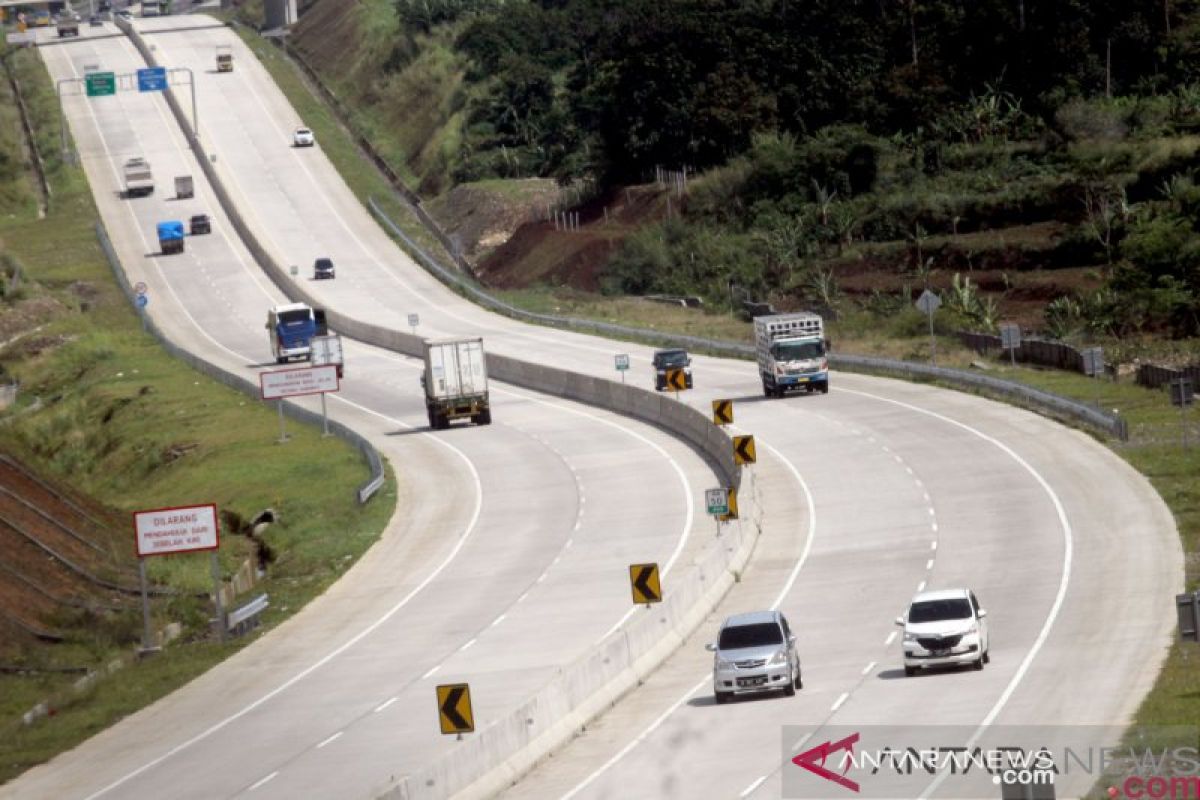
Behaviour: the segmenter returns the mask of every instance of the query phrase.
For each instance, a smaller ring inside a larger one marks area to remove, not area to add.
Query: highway
[[[711,527],[697,513],[704,488],[717,482],[710,466],[693,451],[655,428],[602,411],[503,385],[493,385],[494,424],[481,428],[428,432],[416,360],[348,342],[346,382],[330,403],[331,414],[371,434],[397,471],[401,492],[398,511],[384,539],[328,596],[212,674],[78,750],[68,761],[3,789],[19,796],[231,796],[276,771],[275,791],[368,794],[374,786],[453,747],[453,741],[437,736],[433,685],[470,678],[480,724],[511,708],[556,670],[619,624],[629,609],[628,563],[657,560],[668,574],[711,538]],[[230,370],[248,374],[275,368],[263,324],[268,306],[284,298],[256,269],[200,180],[194,200],[174,200],[171,177],[198,173],[160,96],[122,91],[97,103],[68,96],[69,123],[114,241],[136,280],[146,281],[153,318],[179,341]],[[126,38],[114,36],[45,47],[44,53],[56,79],[74,77],[91,63],[128,75],[140,65]],[[183,255],[158,256],[155,222],[200,211],[214,215],[214,234],[189,238]],[[120,200],[119,167],[129,155],[144,155],[158,176],[158,190],[151,197]],[[356,779],[338,773],[347,750],[380,763],[380,770],[356,770]],[[118,741],[130,760],[114,760],[104,751],[105,739]],[[255,741],[254,748],[227,748],[236,741]]]
[[[1146,481],[1091,437],[1018,409],[956,392],[863,376],[834,374],[829,395],[765,400],[752,363],[697,357],[696,388],[681,399],[706,413],[712,398],[734,399],[738,431],[755,434],[761,459],[750,471],[766,520],[751,563],[711,617],[654,675],[511,789],[511,797],[779,797],[784,773],[781,726],[924,724],[1123,724],[1156,675],[1173,624],[1172,595],[1183,584],[1180,546],[1170,514]],[[480,681],[480,722],[505,708],[620,620],[628,586],[610,586],[596,560],[686,560],[710,526],[699,504],[712,472],[693,454],[654,428],[524,391],[497,386],[496,424],[489,429],[391,437],[389,453],[402,481],[424,487],[402,506],[440,524],[441,533],[392,531],[336,588],[291,622],[182,691],[1,790],[0,796],[60,795],[141,797],[170,796],[365,796],[385,790],[454,746],[434,729],[432,685],[445,676]],[[301,121],[237,37],[202,17],[138,21],[163,64],[191,68],[196,77],[201,137],[250,225],[281,263],[301,265],[299,281],[329,307],[364,321],[401,328],[407,312],[420,313],[422,335],[482,334],[490,351],[613,380],[612,354],[630,352],[633,379],[648,386],[650,348],[515,323],[471,306],[418,268],[379,230],[317,148],[290,148],[290,133]],[[217,213],[214,235],[180,257],[144,258],[164,199],[117,201],[115,167],[126,155],[145,154],[160,175],[195,171],[161,101],[125,92],[114,98],[68,100],[71,125],[110,230],[172,329],[207,354],[240,367],[266,359],[262,312],[278,291],[256,270]],[[766,607],[781,608],[798,634],[806,686],[799,696],[712,704],[708,642],[724,614]],[[972,587],[989,612],[993,658],[987,669],[904,678],[893,620],[919,588]],[[335,413],[377,435],[424,426],[412,361],[352,345],[352,375]],[[91,59],[122,72],[138,67],[135,51],[120,38],[91,40],[41,50],[55,78],[72,76]],[[339,278],[314,284],[306,271],[317,255],[335,259]],[[234,46],[235,72],[211,72],[217,43]],[[387,599],[358,597],[364,586],[390,581]],[[433,581],[385,619],[386,614],[431,574]]]

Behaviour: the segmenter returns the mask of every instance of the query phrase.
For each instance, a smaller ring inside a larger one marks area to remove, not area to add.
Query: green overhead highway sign
[[[114,95],[116,90],[115,74],[112,72],[92,72],[85,75],[86,91],[86,95],[90,97],[110,95]]]

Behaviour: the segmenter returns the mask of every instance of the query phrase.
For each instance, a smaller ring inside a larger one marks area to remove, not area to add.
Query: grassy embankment
[[[1107,442],[1112,449],[1149,479],[1175,515],[1186,557],[1188,588],[1200,586],[1200,456],[1194,410],[1189,411],[1193,446],[1185,452],[1181,446],[1179,412],[1170,405],[1164,393],[1139,388],[1127,379],[1118,382],[1092,380],[1080,375],[1022,366],[1010,367],[1003,359],[980,357],[948,337],[938,337],[938,364],[966,368],[974,362],[984,364],[998,376],[1120,411],[1129,422],[1131,442]],[[555,313],[659,330],[745,341],[750,341],[750,325],[726,314],[702,312],[649,303],[635,298],[611,298],[563,289],[541,288],[497,293],[514,304],[534,311]],[[361,158],[344,155],[352,149],[344,131],[275,50],[246,31],[246,35],[291,101],[318,130],[324,145],[360,199],[374,192],[379,181]],[[925,320],[918,312],[904,312],[885,322],[866,315],[852,315],[830,327],[837,350],[915,360],[928,359],[929,346]],[[1195,645],[1174,644],[1156,685],[1139,710],[1135,721],[1143,725],[1191,724],[1200,718],[1200,679],[1192,665],[1200,653]],[[411,231],[412,220],[401,221]]]
[[[19,402],[0,416],[0,448],[121,511],[208,502],[244,521],[269,506],[280,516],[263,537],[275,559],[255,591],[267,591],[272,601],[260,632],[222,646],[208,640],[207,622],[212,605],[203,599],[180,598],[153,602],[154,626],[182,622],[184,635],[159,656],[131,664],[80,694],[70,688],[78,676],[52,672],[57,666],[98,668],[135,650],[141,628],[140,614],[125,615],[105,630],[74,629],[64,645],[30,649],[17,658],[24,672],[0,672],[0,783],[66,749],[191,680],[279,623],[327,588],[377,539],[394,509],[396,493],[394,477],[366,507],[358,507],[353,492],[369,475],[357,449],[339,439],[321,439],[320,431],[289,422],[290,442],[277,445],[278,421],[272,409],[204,377],[166,355],[142,329],[96,244],[92,224],[98,217],[82,169],[62,165],[58,150],[59,116],[55,88],[34,50],[6,54],[19,75],[55,191],[49,217],[38,221],[34,193],[25,169],[0,181],[0,235],[9,275],[18,265],[23,278],[17,288],[5,280],[0,319],[8,337],[18,336],[0,351],[0,366],[21,384]],[[151,580],[177,589],[203,592],[211,587],[207,553],[149,559]],[[222,531],[220,562],[227,576],[254,554],[253,543],[226,524]],[[12,97],[0,97],[0,162],[24,161],[14,129]],[[54,713],[30,726],[21,725],[21,714],[47,699]]]

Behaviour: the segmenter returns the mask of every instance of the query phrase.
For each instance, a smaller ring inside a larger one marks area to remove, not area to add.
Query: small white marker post
[[[416,335],[416,330],[420,321],[419,314],[415,313],[409,313],[407,316],[407,321],[413,335]]]

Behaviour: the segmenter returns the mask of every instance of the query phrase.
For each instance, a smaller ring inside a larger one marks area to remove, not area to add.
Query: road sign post
[[[733,487],[726,487],[724,491],[726,492],[726,512],[718,518],[721,521],[727,521],[739,519],[737,496],[737,489]]]
[[[165,67],[151,67],[149,68],[142,68],[137,70],[137,84],[139,92],[160,91],[164,91],[167,87],[167,72]]]
[[[474,731],[473,713],[471,701],[469,684],[462,683],[458,684],[437,685],[436,693],[441,734],[455,734],[460,741],[463,733],[470,733]]]
[[[753,435],[733,436],[733,444],[735,464],[739,465],[756,464],[756,449]]]
[[[657,563],[648,563],[646,564],[633,564],[629,566],[629,573],[632,595],[634,604],[645,604],[648,610],[651,604],[661,602],[662,598],[661,582]]]
[[[149,302],[148,296],[143,292],[136,295],[135,300],[135,304],[137,308],[143,330],[145,332],[148,328],[148,323],[146,309]]]
[[[621,382],[625,383],[625,373],[630,369],[630,358],[628,354],[616,354],[614,357],[614,364],[615,368],[619,373],[621,377]]]
[[[726,514],[728,510],[727,494],[724,486],[707,490],[705,494],[707,511],[708,514],[717,516]]]
[[[734,420],[733,401],[726,399],[712,400],[712,411],[714,424],[720,426],[733,424]]]
[[[940,297],[929,289],[925,289],[916,302],[916,306],[921,312],[927,314],[930,340],[930,357],[931,365],[936,366],[936,343],[933,324],[933,314],[941,304]]]
[[[214,598],[219,640],[225,642],[225,630],[219,564],[217,557],[219,546],[219,530],[216,504],[203,504],[192,506],[160,508],[133,512],[133,519],[143,604],[143,653],[152,653],[158,649],[153,647],[149,613],[148,593],[144,562],[146,557],[209,550],[211,554],[211,569],[214,581]]]
[[[281,433],[278,442],[283,443],[289,439],[286,433],[283,406],[283,398],[288,397],[335,392],[340,390],[340,379],[337,366],[332,364],[313,367],[290,369],[259,373],[260,393],[263,400],[277,399]],[[327,422],[325,428],[327,434]]]
[[[93,72],[87,73],[84,78],[86,97],[93,97],[114,95],[116,92],[116,78],[113,72],[98,72]]]
[[[667,388],[673,391],[677,400],[679,399],[679,392],[688,389],[687,383],[686,370],[683,368],[668,368],[665,372],[665,381]]]

